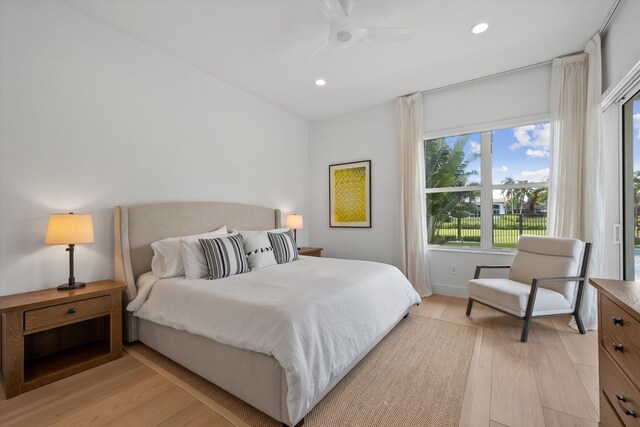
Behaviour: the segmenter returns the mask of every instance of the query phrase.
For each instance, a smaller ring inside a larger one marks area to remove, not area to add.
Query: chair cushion
[[[530,285],[534,278],[552,277],[575,276],[579,275],[579,271],[584,245],[580,240],[572,239],[522,235],[518,242],[518,249],[514,257],[509,274],[509,279]],[[560,292],[569,303],[573,304],[577,287],[576,282],[547,282],[539,284],[539,289],[544,288]]]
[[[469,297],[488,304],[507,312],[523,317],[525,315],[531,288],[531,286],[527,284],[508,279],[492,278],[490,279],[474,279],[469,282],[468,287]],[[548,289],[539,287],[536,295],[536,299],[534,307],[534,315],[546,314],[572,313],[571,305],[561,293]]]

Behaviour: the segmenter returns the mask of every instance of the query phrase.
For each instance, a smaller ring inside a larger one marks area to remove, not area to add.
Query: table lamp
[[[92,215],[84,214],[50,214],[45,240],[45,244],[62,245],[68,245],[67,251],[69,252],[69,276],[68,283],[58,286],[59,290],[77,289],[85,286],[85,282],[76,282],[74,275],[74,250],[75,244],[90,243],[94,243],[94,232],[93,228]]]
[[[285,223],[285,228],[289,228],[294,230],[294,239],[296,242],[296,247],[297,245],[297,234],[296,230],[298,229],[302,229],[303,227],[303,216],[299,214],[288,214]]]

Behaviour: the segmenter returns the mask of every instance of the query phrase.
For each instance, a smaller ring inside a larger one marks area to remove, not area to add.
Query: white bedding
[[[285,370],[288,387],[287,401],[290,420],[297,420],[306,414],[314,400],[326,387],[334,376],[342,371],[386,330],[390,328],[410,306],[421,302],[418,294],[398,269],[389,265],[371,262],[309,257],[303,257],[298,261],[276,265],[248,273],[217,280],[186,280],[183,276],[158,280],[154,275],[143,275],[139,281],[139,294],[126,308],[140,318],[212,339],[221,343],[273,356]]]

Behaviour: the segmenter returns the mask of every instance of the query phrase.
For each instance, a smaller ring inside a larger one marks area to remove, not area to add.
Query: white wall
[[[638,29],[640,18],[640,1],[636,0],[623,0],[620,8],[617,12],[609,28],[603,37],[602,41],[603,63],[603,82],[602,87],[604,93],[611,86],[618,83],[631,69],[640,59],[640,39]]]
[[[310,127],[309,167],[310,199],[309,239],[311,245],[325,247],[325,256],[362,259],[385,262],[399,266],[400,258],[397,138],[395,100],[369,109],[312,123]],[[464,126],[476,127],[480,124],[529,116],[549,115],[549,99],[550,66],[543,66],[426,94],[423,99],[426,132]],[[333,163],[372,159],[372,229],[333,229],[329,227],[328,213],[328,166]],[[510,264],[511,253],[485,253],[474,251],[452,251],[432,250],[430,254],[430,273],[432,285],[437,293],[462,296],[466,295],[466,285],[478,264]],[[450,264],[456,265],[456,275],[450,274]]]
[[[310,127],[309,166],[309,188],[310,192],[309,209],[309,245],[325,248],[322,256],[370,260],[388,263],[396,266],[400,266],[399,200],[398,189],[395,102],[389,102],[369,109],[312,123]],[[371,174],[372,229],[329,228],[329,183],[328,166],[332,164],[361,160],[372,160]]]
[[[83,280],[110,278],[113,274],[113,237],[112,210],[114,205],[166,201],[232,201],[280,208],[285,212],[307,213],[307,186],[308,126],[305,121],[226,84],[197,69],[99,23],[59,3],[46,1],[0,2],[0,295],[54,286],[68,278],[67,254],[62,247],[43,245],[48,213],[73,211],[93,214],[96,243],[76,247],[76,279]],[[305,244],[307,231],[302,229],[299,239]]]

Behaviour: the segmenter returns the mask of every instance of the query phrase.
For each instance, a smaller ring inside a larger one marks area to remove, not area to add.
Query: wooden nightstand
[[[122,283],[106,280],[89,283],[84,288],[62,291],[55,288],[0,297],[0,345],[0,377],[7,399],[43,385],[121,357],[122,353],[122,292],[125,287]]]
[[[298,249],[298,254],[301,255],[312,256],[319,257],[323,256],[321,254],[323,248],[307,247],[301,247],[299,248]]]

